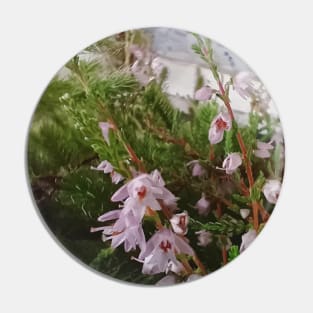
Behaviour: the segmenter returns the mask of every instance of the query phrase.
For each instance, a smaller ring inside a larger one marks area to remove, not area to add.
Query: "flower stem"
[[[249,160],[246,147],[239,129],[237,129],[237,132],[236,137],[241,150],[243,159],[244,161],[246,172],[249,184],[250,196],[254,185],[254,181],[252,169],[250,160]],[[224,103],[228,111],[228,113],[232,121],[232,122],[236,120],[235,119],[233,112],[228,95],[226,93],[222,83],[219,77],[218,78],[218,84],[221,95]],[[256,201],[252,201],[253,226],[255,230],[257,230],[259,226],[258,216],[259,208],[258,204]]]

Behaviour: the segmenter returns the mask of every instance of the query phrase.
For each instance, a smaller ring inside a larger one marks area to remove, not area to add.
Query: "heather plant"
[[[209,39],[193,34],[194,42],[190,50],[210,76],[209,78],[197,71],[193,96],[173,98],[168,91],[170,68],[165,60],[151,49],[151,40],[143,29],[122,33],[100,41],[81,52],[68,62],[51,81],[41,98],[31,124],[27,151],[29,177],[35,201],[48,226],[57,238],[70,252],[95,270],[115,278],[133,283],[166,285],[195,280],[216,270],[234,259],[248,247],[267,223],[279,196],[284,168],[284,144],[279,119],[271,112],[272,100],[258,77],[251,71],[233,71],[226,73],[216,59],[214,47]],[[246,113],[239,112],[233,104],[234,94],[246,107]],[[187,111],[180,108],[178,99],[187,104]]]

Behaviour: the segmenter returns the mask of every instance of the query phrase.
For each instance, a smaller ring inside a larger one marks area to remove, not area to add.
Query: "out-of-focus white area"
[[[188,111],[188,101],[184,101],[180,97],[193,98],[195,90],[195,85],[197,77],[197,70],[200,70],[201,75],[205,78],[205,83],[216,89],[218,88],[213,76],[207,65],[192,49],[192,45],[196,43],[194,36],[190,33],[185,31],[175,29],[163,28],[150,28],[145,30],[148,35],[151,39],[151,50],[160,57],[160,61],[168,68],[168,78],[166,91],[170,94],[174,104],[179,103],[179,108],[184,111]],[[222,73],[224,81],[228,81],[231,77],[242,71],[252,71],[246,63],[242,61],[239,57],[222,45],[212,40],[212,46],[214,53],[214,59],[218,66],[220,73]],[[250,112],[251,107],[249,101],[244,99],[230,87],[230,97],[233,108],[237,114]],[[269,103],[268,112],[275,116],[279,116],[272,100]],[[217,101],[222,104],[220,100]]]

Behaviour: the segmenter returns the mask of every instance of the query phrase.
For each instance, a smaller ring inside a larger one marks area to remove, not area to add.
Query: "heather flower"
[[[199,101],[205,101],[210,100],[214,92],[213,89],[208,86],[203,86],[195,92],[195,99]]]
[[[248,209],[240,209],[240,214],[243,219],[246,219],[250,214],[250,210]]]
[[[137,244],[141,250],[145,248],[145,236],[142,228],[141,221],[137,218],[128,210],[123,209],[121,210],[113,210],[106,213],[99,217],[97,221],[104,222],[117,219],[113,225],[108,226],[104,226],[90,229],[91,232],[102,231],[102,240],[104,241],[111,240],[111,247],[115,248],[124,243],[124,248],[126,252],[136,249]]]
[[[151,68],[156,78],[160,77],[160,75],[161,75],[164,68],[164,65],[159,57],[155,57],[151,62]]]
[[[222,141],[223,139],[224,131],[229,131],[231,128],[232,123],[230,117],[227,113],[219,113],[213,120],[210,127],[208,134],[208,138],[211,144],[216,144]]]
[[[206,172],[204,168],[200,165],[199,161],[195,160],[189,162],[188,161],[187,166],[191,166],[192,170],[192,176],[196,177],[200,177],[205,175]]]
[[[130,51],[134,56],[136,60],[131,67],[131,72],[136,78],[143,86],[147,85],[150,81],[154,79],[158,79],[164,69],[164,65],[159,57],[154,57],[150,52],[138,47],[137,45],[133,45],[130,47]]]
[[[251,72],[246,71],[242,71],[237,74],[233,77],[233,87],[242,98],[246,99],[250,98],[254,96],[256,92],[256,87],[255,83],[256,79],[255,75]]]
[[[169,203],[174,203],[177,199],[165,186],[164,180],[159,172],[156,170],[149,174],[141,174],[134,178],[119,189],[114,193],[111,199],[114,202],[125,200],[125,208],[132,211],[135,216],[141,219],[144,215],[145,211],[148,207],[154,211],[161,210],[160,204],[158,200],[166,201]]]
[[[168,271],[168,268],[174,265],[175,266],[179,267],[180,264],[175,255],[176,253],[181,254],[181,253],[193,256],[194,252],[192,248],[182,238],[174,234],[170,229],[163,228],[155,233],[149,240],[146,245],[145,249],[141,251],[138,258],[143,264],[142,273],[147,274],[155,274]]]
[[[248,232],[242,235],[242,242],[240,248],[240,253],[241,253],[249,247],[252,242],[253,242],[257,235],[257,233],[254,229],[250,229]]]
[[[276,204],[281,188],[281,182],[273,179],[274,180],[267,180],[265,184],[262,189],[262,190],[267,201],[273,204]]]
[[[274,149],[273,144],[272,146],[271,142],[267,143],[259,141],[257,141],[257,148],[258,149],[254,150],[254,155],[260,158],[269,158],[271,156],[271,152],[270,151]]]
[[[204,276],[202,276],[198,274],[192,274],[187,278],[186,282],[191,282],[199,279],[203,277]]]
[[[187,233],[188,229],[187,224],[188,226],[189,218],[188,214],[185,210],[183,213],[181,213],[173,215],[171,219],[170,218],[170,222],[174,232],[177,234],[181,235],[185,235]]]
[[[228,155],[223,162],[222,166],[223,168],[226,172],[226,174],[230,174],[234,173],[237,169],[242,163],[242,161],[241,157],[239,153],[232,153]]]
[[[159,287],[162,286],[169,286],[177,283],[177,277],[172,274],[168,274],[158,281],[158,282],[154,285]]]
[[[197,245],[200,246],[205,247],[212,242],[213,238],[212,233],[204,230],[201,230],[194,233],[198,235],[198,241]]]
[[[104,174],[110,174],[112,182],[112,183],[117,184],[125,178],[120,174],[115,171],[112,165],[109,161],[105,160],[104,160],[96,167],[92,167],[90,168],[95,170],[102,171],[103,171]]]
[[[103,161],[96,167],[91,167],[92,169],[100,171],[103,171],[104,174],[107,174],[112,172],[113,171],[113,167],[111,163],[109,161],[105,160]]]
[[[98,124],[101,130],[103,136],[105,140],[108,144],[110,143],[109,140],[109,129],[114,129],[114,125],[108,122],[99,122],[99,124]]]
[[[199,215],[206,216],[208,215],[210,207],[210,203],[206,198],[204,193],[202,193],[202,197],[199,199],[195,205],[195,207],[197,210]]]

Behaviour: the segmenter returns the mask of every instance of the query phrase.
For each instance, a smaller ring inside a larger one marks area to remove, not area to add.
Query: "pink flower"
[[[274,149],[273,144],[272,146],[271,142],[267,143],[259,141],[257,141],[257,150],[254,150],[254,155],[260,158],[269,158],[271,156],[271,152],[270,151]]]
[[[188,161],[187,166],[191,165],[192,169],[192,176],[196,177],[200,177],[205,175],[206,172],[204,168],[200,165],[199,161],[195,160],[189,162]]]
[[[126,252],[136,249],[137,244],[141,250],[145,248],[145,237],[140,220],[135,217],[132,213],[127,210],[123,209],[124,210],[116,210],[110,211],[104,214],[98,218],[98,221],[103,222],[112,220],[117,219],[113,226],[104,226],[90,229],[91,232],[102,231],[102,241],[112,240],[111,245],[112,248],[115,248],[124,243],[124,248]]]
[[[209,212],[210,207],[210,203],[206,198],[204,193],[202,193],[202,197],[198,201],[195,206],[195,207],[198,211],[198,214],[203,216],[207,216]]]
[[[159,287],[162,286],[168,286],[173,285],[177,283],[177,277],[172,274],[170,274],[163,277],[163,278],[158,281],[158,282],[154,285]]]
[[[111,163],[109,161],[105,160],[103,161],[95,168],[96,167],[91,167],[92,169],[100,171],[103,171],[103,173],[107,174],[112,172],[113,171],[113,167]]]
[[[180,263],[176,258],[175,254],[184,254],[192,256],[194,255],[193,249],[180,237],[176,235],[169,229],[163,228],[155,233],[149,240],[146,245],[145,249],[141,251],[138,259],[143,262],[143,266],[142,273],[147,274],[155,274],[168,271],[169,267],[174,266],[180,267]]]
[[[194,233],[198,235],[198,241],[197,245],[200,246],[205,247],[212,242],[213,238],[212,237],[212,233],[204,230],[201,230]]]
[[[185,210],[183,213],[181,213],[173,215],[171,219],[170,218],[170,222],[174,232],[180,235],[184,235],[187,233],[188,229],[187,224],[188,226],[189,218],[188,214]]]
[[[195,99],[199,101],[205,101],[210,100],[213,94],[213,89],[208,86],[203,86],[195,92]]]
[[[148,207],[155,211],[162,210],[158,200],[166,201],[170,203],[174,203],[177,199],[165,186],[164,181],[159,172],[156,170],[149,174],[141,174],[134,178],[119,189],[111,196],[111,201],[116,202],[121,201],[126,199],[125,203],[125,207],[132,211],[134,215],[142,219],[145,213],[146,208]]]
[[[277,180],[267,180],[267,181],[263,187],[262,190],[267,201],[273,204],[276,204],[278,198],[280,193],[281,187],[281,182]]]
[[[148,51],[141,48],[136,45],[132,45],[130,50],[136,59],[131,67],[131,71],[140,84],[144,86],[154,79],[158,79],[160,76],[164,68],[164,65],[159,57],[156,57]]]
[[[256,87],[255,83],[256,79],[255,75],[251,72],[243,71],[244,72],[240,72],[233,77],[233,86],[234,88],[241,97],[245,99],[250,98],[254,96],[256,92]]]
[[[95,170],[102,171],[104,172],[102,173],[109,174],[110,174],[112,181],[115,184],[117,184],[125,178],[120,174],[114,171],[114,169],[112,165],[109,161],[105,160],[104,160],[95,168],[96,167],[92,167],[90,168]]]
[[[240,253],[241,253],[249,247],[252,242],[253,242],[257,235],[256,231],[254,229],[250,229],[248,232],[243,235],[242,236],[242,242],[240,248]]]
[[[248,209],[240,209],[240,214],[243,219],[246,219],[250,214],[250,210]]]
[[[108,122],[99,122],[99,124],[98,124],[102,132],[102,134],[106,142],[109,144],[109,129],[114,129],[114,125]]]
[[[160,75],[161,75],[164,68],[164,65],[159,57],[155,57],[151,62],[151,68],[156,78],[160,77]]]
[[[227,113],[219,113],[213,120],[210,127],[208,134],[208,138],[211,144],[216,144],[222,141],[223,140],[224,130],[229,131],[231,128],[232,123],[230,117]]]
[[[224,170],[225,168],[226,174],[230,174],[234,173],[237,169],[242,163],[242,161],[241,157],[239,153],[232,153],[228,155],[223,162],[223,164],[222,166]]]
[[[203,277],[204,276],[202,276],[198,274],[191,274],[186,281],[187,282],[191,282],[199,279]]]
[[[114,171],[112,171],[111,175],[112,183],[117,184],[125,178],[120,174]]]

